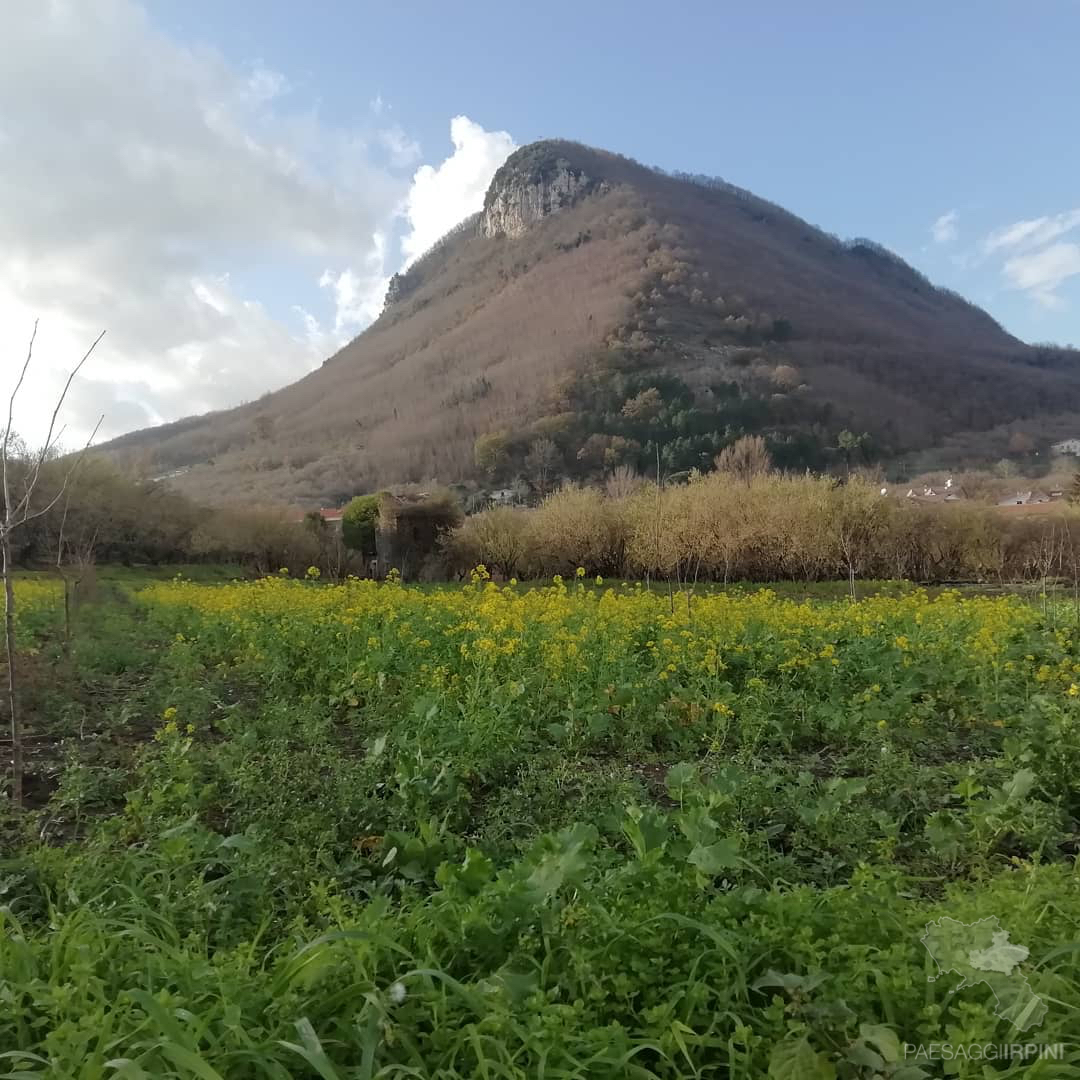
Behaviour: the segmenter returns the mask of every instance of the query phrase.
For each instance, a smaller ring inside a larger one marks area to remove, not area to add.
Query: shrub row
[[[725,473],[710,473],[678,487],[643,486],[633,493],[614,497],[593,489],[573,487],[555,493],[534,510],[497,508],[470,517],[446,539],[445,551],[452,569],[460,573],[480,563],[504,577],[543,577],[584,567],[589,574],[686,580],[820,580],[848,577],[899,578],[926,582],[1023,580],[1044,577],[1076,579],[1080,555],[1080,513],[1063,504],[1042,515],[1010,515],[987,505],[968,502],[929,504],[882,495],[880,488],[859,478],[838,484],[833,478],[768,474],[737,481]]]

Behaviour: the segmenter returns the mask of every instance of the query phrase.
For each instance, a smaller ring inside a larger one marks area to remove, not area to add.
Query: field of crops
[[[63,587],[60,581],[48,579],[19,581],[16,629],[19,645],[32,649],[36,641],[45,636],[51,628],[58,626],[62,617]]]
[[[50,739],[59,782],[49,802],[0,831],[0,1077],[589,1077],[862,1078],[1080,1076],[1080,631],[1071,608],[913,591],[861,600],[794,602],[765,591],[696,596],[578,578],[533,589],[492,584],[481,569],[468,586],[436,590],[354,581],[338,586],[279,578],[223,585],[159,582],[108,597],[81,613],[69,686],[38,679],[36,724]],[[940,973],[921,937],[938,920],[995,919],[1016,946],[1008,967],[1026,996],[1006,1007],[988,984]],[[1064,1057],[1036,1062],[914,1059],[903,1047],[941,1044],[1065,1043]],[[52,646],[42,597],[26,626],[41,660]]]

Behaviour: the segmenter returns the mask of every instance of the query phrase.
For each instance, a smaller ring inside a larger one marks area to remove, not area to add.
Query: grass
[[[182,582],[103,573],[97,602],[82,607],[70,665],[59,656],[45,590],[21,632],[38,675],[27,691],[39,767],[52,769],[47,802],[3,822],[0,891],[0,1076],[307,1077],[918,1077],[938,1066],[903,1059],[902,1044],[1066,1042],[1065,1060],[1015,1063],[1010,1072],[1049,1077],[1078,1075],[1080,879],[1076,871],[1080,726],[1080,646],[1068,607],[884,586],[857,604],[743,588],[678,604],[636,585],[502,588],[483,582],[435,591],[356,581],[337,588],[284,580]],[[1028,951],[1008,984],[1042,1021],[1020,1032],[983,982],[941,977],[923,941],[929,922],[992,920]],[[956,1061],[951,1076],[984,1076],[984,1062]]]

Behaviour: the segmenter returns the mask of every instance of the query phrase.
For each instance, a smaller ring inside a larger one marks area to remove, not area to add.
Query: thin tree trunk
[[[65,662],[70,664],[71,654],[72,629],[71,625],[72,605],[72,595],[76,586],[63,576],[64,590],[64,635],[63,650]]]
[[[13,564],[10,537],[4,529],[0,541],[0,550],[2,554],[2,574],[4,582],[5,606],[4,616],[5,636],[5,655],[7,667],[7,682],[6,693],[9,711],[12,752],[12,780],[11,799],[15,808],[21,808],[23,800],[23,749],[21,723],[18,709],[15,652],[15,603],[13,579]]]
[[[9,472],[15,400],[23,384],[32,359],[38,324],[35,319],[25,361],[8,401],[7,421],[0,444],[0,491],[3,501],[3,519],[0,523],[0,572],[4,581],[5,653],[7,668],[7,688],[12,746],[12,803],[20,809],[23,801],[23,751],[21,722],[18,707],[14,625],[15,607],[11,537],[12,531],[49,512],[68,491],[68,486],[102,423],[99,419],[85,446],[65,475],[60,489],[53,498],[37,509],[33,506],[33,497],[45,462],[59,435],[54,438],[57,419],[72,382],[104,336],[103,330],[71,371],[57,400],[41,450],[30,459],[28,476],[23,483],[23,494],[17,502],[13,502]]]
[[[661,544],[662,498],[661,475],[660,448],[659,441],[656,445],[656,487],[657,491],[655,527],[655,571],[659,575],[661,559]]]

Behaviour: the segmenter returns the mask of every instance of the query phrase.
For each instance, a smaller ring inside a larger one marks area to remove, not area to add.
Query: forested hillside
[[[781,208],[720,180],[660,173],[619,156],[564,142],[543,142],[518,150],[495,176],[483,213],[465,221],[392,283],[383,315],[365,332],[301,381],[246,406],[123,436],[106,449],[149,472],[185,470],[174,482],[199,499],[331,503],[390,483],[527,480],[541,488],[553,477],[591,478],[618,465],[653,470],[658,453],[667,474],[709,465],[717,452],[745,433],[763,434],[779,466],[821,468],[840,460],[840,432],[858,433],[861,458],[894,459],[946,443],[964,446],[966,458],[994,457],[1017,423],[1046,438],[1073,433],[1080,409],[1080,369],[1075,352],[1020,343],[977,307],[932,283],[872,241],[842,242]]]

